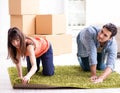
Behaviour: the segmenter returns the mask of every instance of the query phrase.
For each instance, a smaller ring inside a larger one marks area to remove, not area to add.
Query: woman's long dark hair
[[[25,58],[26,49],[26,45],[25,38],[26,38],[24,34],[16,27],[12,27],[14,28],[10,28],[8,31],[8,58],[10,58],[14,61],[13,62],[17,64],[19,60],[17,57],[17,49],[13,46],[11,42],[14,40],[19,39],[20,41],[20,56]]]

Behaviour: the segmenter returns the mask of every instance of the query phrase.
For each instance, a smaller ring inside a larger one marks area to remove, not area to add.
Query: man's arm
[[[93,81],[97,79],[96,72],[96,65],[91,65],[90,68],[91,75],[90,80]]]

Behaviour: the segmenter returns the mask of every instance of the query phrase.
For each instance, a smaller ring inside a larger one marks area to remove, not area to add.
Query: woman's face
[[[12,40],[11,44],[12,42],[12,45],[18,49],[20,48],[20,39],[18,38],[14,40]]]
[[[103,43],[111,39],[111,35],[112,33],[105,28],[104,28],[98,33],[97,40],[102,43]]]

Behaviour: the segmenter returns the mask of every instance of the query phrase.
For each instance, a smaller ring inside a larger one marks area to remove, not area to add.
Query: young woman
[[[22,83],[25,84],[27,83],[32,76],[33,75],[38,71],[39,71],[40,67],[40,59],[42,62],[43,71],[42,69],[43,76],[44,75],[50,76],[54,74],[54,70],[53,57],[53,53],[51,44],[45,39],[37,37],[33,38],[34,37],[28,37],[23,34],[17,27],[13,27],[8,30],[8,58],[11,58],[13,62],[14,63],[15,63],[18,73],[18,76],[22,79]],[[26,58],[27,64],[27,68],[28,72],[24,77],[22,74],[22,68],[21,61],[20,59],[22,58]]]

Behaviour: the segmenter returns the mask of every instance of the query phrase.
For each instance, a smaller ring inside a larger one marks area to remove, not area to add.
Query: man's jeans
[[[90,71],[89,58],[90,57],[77,57],[80,65],[83,70],[86,71]],[[97,69],[100,70],[104,70],[106,66],[104,62],[101,61],[102,57],[101,59],[101,53],[97,53]]]

